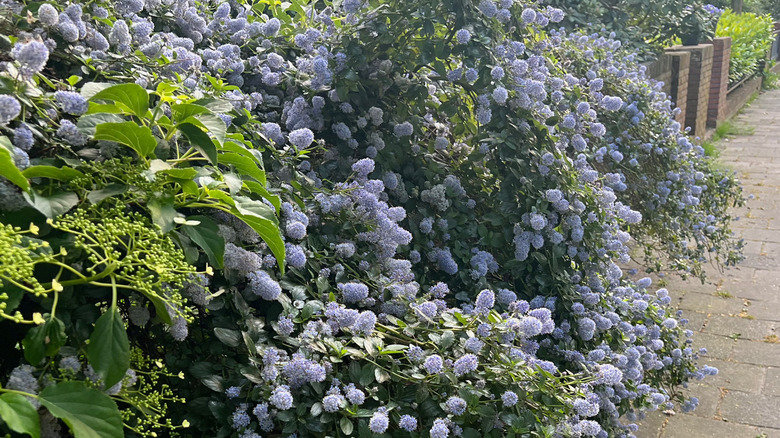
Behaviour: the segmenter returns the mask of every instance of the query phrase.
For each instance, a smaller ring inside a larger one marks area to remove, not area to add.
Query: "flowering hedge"
[[[648,278],[632,280],[619,267],[643,251],[653,270],[665,266],[697,276],[710,256],[726,264],[738,261],[740,245],[730,237],[728,206],[742,202],[738,181],[711,164],[673,121],[674,109],[629,53],[610,37],[554,30],[563,12],[530,2],[484,0],[477,5],[428,0],[421,2],[274,3],[124,0],[105,4],[6,3],[1,26],[12,54],[2,69],[0,175],[4,200],[0,241],[0,310],[5,336],[0,412],[6,429],[33,435],[69,427],[75,436],[370,436],[632,436],[635,419],[649,409],[696,406],[678,391],[685,382],[717,371],[695,366],[696,352],[666,289],[653,289]]]

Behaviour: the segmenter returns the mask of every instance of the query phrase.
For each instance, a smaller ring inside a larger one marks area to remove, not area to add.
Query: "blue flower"
[[[411,136],[413,133],[413,125],[408,122],[404,122],[394,126],[394,130],[393,131],[395,136],[399,138]]]
[[[240,393],[240,388],[235,386],[231,386],[225,391],[226,395],[229,399],[233,399],[239,397]]]
[[[57,91],[54,96],[61,109],[65,112],[72,115],[80,115],[85,113],[88,108],[88,101],[81,95],[79,93],[67,91]]]
[[[252,293],[268,301],[276,300],[282,292],[281,286],[264,271],[257,270],[250,273],[247,277],[249,281],[248,288]]]
[[[289,135],[290,143],[300,149],[303,149],[309,146],[314,140],[314,134],[310,129],[306,128],[301,128],[290,132]]]
[[[291,408],[293,403],[293,398],[291,393],[289,387],[285,385],[282,385],[275,388],[272,394],[269,398],[269,403],[275,407],[280,410],[287,410]]]
[[[471,34],[469,30],[465,29],[461,29],[456,32],[456,39],[459,45],[460,44],[466,44],[470,41],[471,37]]]
[[[468,373],[472,372],[476,370],[478,366],[478,360],[476,356],[472,354],[465,354],[457,360],[455,362],[453,365],[453,371],[456,376],[461,376]]]
[[[0,97],[0,126],[3,126],[20,115],[21,109],[21,105],[17,99],[12,96],[3,93]]]
[[[324,410],[331,413],[336,412],[341,408],[341,404],[344,400],[344,397],[338,394],[329,394],[324,397],[322,401],[323,409]]]
[[[51,4],[45,3],[39,7],[38,12],[38,18],[43,25],[47,26],[52,26],[57,24],[58,18],[58,12]]]
[[[389,419],[386,411],[379,410],[373,414],[369,421],[369,429],[373,432],[379,434],[384,433],[388,429],[389,423]]]
[[[44,43],[35,40],[24,43],[16,43],[10,54],[20,63],[20,72],[23,77],[28,79],[43,70],[49,58],[49,50]],[[51,7],[49,4],[44,4],[47,6]]]
[[[367,286],[361,283],[357,282],[352,282],[348,283],[342,283],[338,284],[338,287],[341,292],[345,302],[350,303],[354,303],[358,302],[367,298],[369,292]]]
[[[429,432],[431,438],[448,438],[449,434],[449,429],[446,422],[442,419],[436,419],[433,424]],[[488,1],[484,0],[482,1]]]
[[[423,365],[428,374],[438,374],[443,368],[443,362],[442,358],[438,355],[429,355],[425,360]]]
[[[449,397],[445,403],[445,410],[450,413],[457,416],[461,415],[466,412],[467,404],[465,400],[457,396],[453,396]]]
[[[418,425],[417,419],[409,415],[402,415],[399,420],[399,427],[406,431],[411,432],[415,431]]]

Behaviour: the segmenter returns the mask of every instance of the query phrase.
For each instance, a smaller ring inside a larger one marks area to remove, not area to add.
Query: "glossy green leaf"
[[[7,137],[0,137],[0,141],[3,143],[0,147],[0,176],[4,177],[19,187],[24,190],[29,190],[30,187],[29,182],[15,164],[11,153],[8,148],[4,147],[6,142],[10,146],[10,141],[8,141]]]
[[[26,169],[21,173],[27,178],[47,178],[62,181],[67,181],[84,176],[84,174],[77,170],[67,167],[57,168],[59,167],[44,165],[36,165]]]
[[[21,395],[12,393],[5,393],[0,396],[0,417],[11,430],[15,432],[28,435],[34,438],[40,438],[40,419],[36,409],[27,398]]]
[[[214,327],[214,334],[221,342],[230,347],[233,348],[237,347],[241,342],[241,335],[239,331],[235,330],[225,329],[227,328]]]
[[[279,196],[272,194],[261,184],[255,181],[244,181],[244,183],[247,187],[253,193],[261,196],[269,201],[274,207],[278,212],[281,208],[281,200]]]
[[[149,97],[147,91],[142,87],[134,83],[125,83],[114,85],[98,92],[92,96],[89,100],[108,100],[126,106],[132,113],[141,118],[145,117],[146,113],[149,108]]]
[[[212,164],[217,164],[217,149],[212,139],[199,127],[190,123],[182,123],[176,127],[185,135],[192,145],[195,148]]]
[[[95,114],[88,114],[81,116],[77,122],[77,127],[84,135],[94,136],[97,126],[106,123],[121,123],[125,121],[123,117],[116,114],[112,114],[107,112],[102,112]],[[114,105],[105,105],[114,108],[118,108]]]
[[[213,112],[220,113],[226,113],[231,111],[234,109],[232,103],[227,100],[222,99],[208,98],[203,98],[195,101],[193,104],[201,105],[207,108]]]
[[[157,141],[152,134],[151,129],[144,126],[140,126],[134,122],[123,122],[121,123],[104,123],[97,126],[94,136],[95,140],[104,140],[113,141],[127,146],[133,149],[142,157],[148,157],[154,150],[157,145]]]
[[[153,222],[160,227],[162,233],[166,233],[170,231],[174,228],[174,218],[178,216],[173,204],[174,200],[170,197],[168,197],[163,199],[155,198],[148,201],[147,206],[149,209]]]
[[[343,417],[340,421],[340,427],[342,431],[345,435],[351,435],[351,434],[354,430],[354,425],[352,421],[347,417]]]
[[[186,218],[189,220],[199,221],[201,224],[194,226],[183,226],[182,228],[185,234],[203,250],[207,256],[210,264],[217,268],[222,268],[225,248],[225,241],[219,233],[219,229],[216,223],[208,217],[204,216],[191,216]]]
[[[224,153],[219,156],[219,164],[225,164],[232,165],[240,174],[252,177],[264,185],[267,183],[265,171],[259,168],[255,161],[239,154],[228,152],[229,153]]]
[[[77,205],[79,201],[78,197],[75,193],[71,192],[58,193],[47,197],[34,192],[27,192],[22,194],[30,204],[48,218],[55,218],[64,214]]]
[[[75,438],[124,438],[122,417],[115,402],[105,394],[96,389],[87,387],[83,382],[72,381],[58,383],[44,388],[39,395],[39,401],[53,416],[62,420],[68,425]]]
[[[178,121],[182,121],[192,116],[206,113],[211,115],[211,110],[204,106],[195,104],[175,104],[171,106],[172,113],[174,120]]]
[[[129,186],[117,183],[112,183],[101,189],[91,191],[87,194],[87,198],[91,203],[96,204],[107,198],[126,192]]]
[[[130,364],[130,349],[128,337],[123,320],[116,307],[111,307],[98,318],[88,344],[87,355],[89,362],[102,379],[107,389],[123,379]]]

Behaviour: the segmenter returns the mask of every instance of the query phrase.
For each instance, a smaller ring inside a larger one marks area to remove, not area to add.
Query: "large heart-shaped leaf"
[[[106,88],[93,95],[89,100],[108,100],[126,106],[132,113],[141,118],[145,117],[149,107],[149,98],[148,94],[144,88],[134,83],[123,83]]]
[[[27,398],[21,395],[12,393],[5,393],[0,396],[0,417],[11,430],[18,433],[23,433],[35,438],[40,438],[40,419],[36,410]]]
[[[28,180],[16,166],[11,153],[10,150],[2,145],[0,145],[0,175],[24,190],[29,190],[30,186]],[[10,143],[6,137],[0,137],[0,141],[5,144],[6,142],[10,147]]]
[[[259,168],[255,161],[249,158],[232,152],[224,153],[219,156],[219,160],[220,164],[228,164],[234,166],[239,173],[251,177],[255,179],[264,185],[267,183],[265,171]]]
[[[154,150],[157,145],[157,140],[153,137],[150,127],[140,126],[134,122],[127,122],[118,123],[103,123],[97,126],[93,137],[97,140],[104,140],[113,141],[127,146],[133,149],[142,157],[148,157]]]
[[[66,181],[85,176],[80,171],[67,167],[57,168],[59,167],[44,165],[36,165],[26,169],[21,173],[27,178],[47,178],[62,181]]]
[[[123,438],[123,425],[121,416],[115,402],[105,394],[93,388],[87,387],[83,382],[73,381],[67,381],[46,387],[40,392],[38,399],[43,406],[47,408],[54,417],[62,419],[70,428],[75,438]]]
[[[67,192],[59,193],[46,197],[34,192],[26,192],[22,194],[28,202],[36,209],[42,213],[48,218],[55,218],[65,213],[78,204],[79,199],[75,192]]]
[[[87,348],[87,355],[90,363],[103,380],[105,387],[109,388],[124,378],[130,363],[130,353],[129,342],[124,323],[116,307],[111,307],[97,320]]]

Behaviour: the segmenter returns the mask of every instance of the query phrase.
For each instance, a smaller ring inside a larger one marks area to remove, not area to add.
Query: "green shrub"
[[[716,36],[721,37],[732,37],[732,42],[729,75],[729,83],[733,85],[761,68],[773,41],[773,27],[771,15],[757,15],[753,13],[736,14],[728,8],[722,15],[718,24]]]

